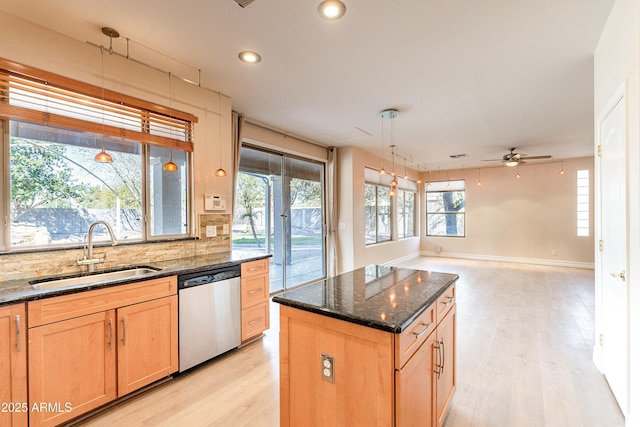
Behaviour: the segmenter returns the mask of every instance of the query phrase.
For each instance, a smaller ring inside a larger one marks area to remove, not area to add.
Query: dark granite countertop
[[[172,260],[144,263],[144,265],[134,264],[132,266],[143,266],[160,270],[131,278],[105,281],[97,281],[91,283],[61,288],[43,289],[37,289],[28,282],[32,280],[42,280],[41,276],[30,279],[24,279],[4,281],[0,282],[0,306],[10,304],[73,293],[125,284],[138,281],[181,274],[185,274],[239,264],[245,262],[266,258],[272,256],[267,254],[244,251],[229,251],[202,256],[181,258]],[[58,278],[69,277],[76,277],[77,275],[69,276],[57,276]],[[120,266],[124,268],[130,266]],[[96,272],[100,271],[99,267]]]
[[[460,277],[455,274],[373,265],[362,268],[285,292],[273,297],[273,301],[288,306],[394,333],[400,333],[407,327],[452,284]]]

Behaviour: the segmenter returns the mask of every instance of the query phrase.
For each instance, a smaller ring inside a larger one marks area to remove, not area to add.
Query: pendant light
[[[172,99],[172,77],[171,72],[168,73],[169,79],[169,118],[173,120]],[[164,165],[163,169],[168,172],[174,172],[178,171],[178,166],[173,162],[172,157],[172,150],[170,150],[170,160]],[[172,139],[172,124],[170,124],[169,131],[169,138]]]
[[[475,185],[479,186],[482,186],[482,183],[480,177],[480,168],[478,168],[478,177],[477,184]]]
[[[227,172],[223,169],[222,164],[222,121],[221,98],[221,94],[222,93],[218,92],[219,104],[219,150],[220,158],[219,156],[220,166],[217,170],[216,169],[215,175],[219,177],[225,177]]]
[[[564,166],[563,168],[564,161],[562,161],[561,164],[561,170],[559,171],[559,175],[564,175],[565,173]]]
[[[95,161],[101,163],[112,163],[113,161],[112,156],[105,151],[104,136],[105,119],[104,116],[104,101],[105,103],[104,94],[104,47],[102,46],[100,47],[101,53],[101,87],[102,109],[102,128],[101,145],[102,149],[94,158]]]
[[[394,152],[396,146],[393,144],[389,147],[391,147],[392,159],[392,170],[391,174],[393,177],[389,184],[392,186],[397,186],[398,183],[396,178],[395,167],[395,155],[396,157],[395,150]]]
[[[516,178],[520,178],[521,176],[519,172],[519,164],[515,166],[517,166],[517,172],[515,176]]]
[[[381,161],[381,168],[379,171],[379,175],[384,175],[387,173],[384,167],[384,115],[384,111],[383,111],[379,114],[381,118],[381,149],[380,153]]]

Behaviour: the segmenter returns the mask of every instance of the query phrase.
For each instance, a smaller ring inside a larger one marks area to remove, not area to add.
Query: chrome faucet
[[[110,224],[102,220],[98,220],[91,224],[85,237],[87,244],[83,249],[83,259],[76,260],[78,265],[87,265],[90,273],[95,271],[95,264],[104,262],[106,256],[93,258],[93,231],[96,226],[100,224],[104,225],[109,233],[112,246],[116,246],[118,242],[115,237],[113,230]]]

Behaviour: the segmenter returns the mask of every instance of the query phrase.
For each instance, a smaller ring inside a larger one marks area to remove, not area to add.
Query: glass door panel
[[[232,245],[234,250],[253,250],[271,254],[270,263],[270,274],[271,292],[275,292],[325,277],[324,198],[324,168],[323,164],[250,148],[244,146],[241,150],[240,165],[236,189],[236,203],[233,222]]]

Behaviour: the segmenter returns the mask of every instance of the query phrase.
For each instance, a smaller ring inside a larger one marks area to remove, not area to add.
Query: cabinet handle
[[[109,349],[112,349],[113,329],[113,323],[111,318],[110,317],[108,324],[109,322]]]
[[[264,268],[261,266],[257,267],[251,267],[247,270],[250,271],[254,271],[261,270]]]
[[[260,317],[258,318],[253,320],[247,323],[250,325],[252,325],[259,322],[260,321],[264,319],[264,317]]]
[[[418,339],[427,332],[430,326],[430,322],[426,323],[426,325],[423,321],[421,324],[425,327],[419,332],[415,332],[415,330],[413,333],[415,336],[416,341]]]
[[[126,317],[123,317],[122,320],[122,344],[125,345],[126,343]]]
[[[447,306],[455,302],[455,297],[448,297],[448,300],[445,302],[442,303],[446,306]]]
[[[437,349],[436,361],[436,365],[434,371],[434,373],[438,376],[435,378],[439,379],[440,378],[441,368],[440,363],[441,359],[440,344],[441,343],[437,342],[435,344],[435,349]]]
[[[445,368],[445,357],[446,355],[444,343],[443,337],[440,342],[441,345],[440,346],[442,349],[442,358],[441,371],[439,372],[443,373]]]
[[[249,295],[255,294],[263,291],[263,288],[259,288],[261,289],[255,289],[248,292]]]
[[[20,315],[16,315],[15,317],[16,329],[16,335],[17,341],[16,348],[19,353],[21,350],[21,324]]]

